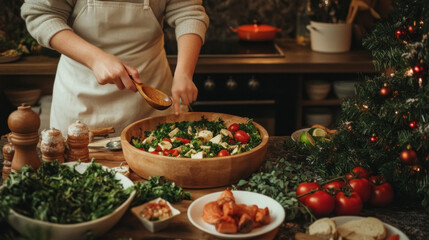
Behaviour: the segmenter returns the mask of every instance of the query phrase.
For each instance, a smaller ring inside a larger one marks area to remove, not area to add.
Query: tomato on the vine
[[[374,206],[385,206],[392,202],[394,197],[394,192],[392,186],[388,183],[387,182],[380,185],[373,185],[372,188],[372,194],[370,200],[370,204]]]
[[[364,203],[370,200],[371,195],[372,191],[372,186],[370,182],[366,179],[364,178],[360,178],[362,179],[353,179],[349,181],[350,186],[352,187],[355,192],[359,195],[363,203]]]
[[[352,170],[352,171],[357,177],[358,178],[368,178],[370,176],[369,171],[362,167],[354,167]]]
[[[359,195],[355,192],[354,191],[349,194],[342,192],[338,192],[336,195],[335,213],[338,215],[358,215],[362,209],[363,204],[361,199]]]
[[[234,138],[243,144],[248,143],[250,139],[249,133],[248,135],[245,131],[239,130],[235,132]]]
[[[319,190],[312,194],[308,196],[308,197],[305,201],[305,205],[309,207],[312,211],[314,215],[319,217],[328,215],[334,210],[335,206],[335,199],[329,194],[322,190]]]
[[[299,196],[307,193],[313,190],[320,190],[321,188],[320,184],[316,182],[304,182],[299,184],[296,190],[296,194],[298,198]],[[303,203],[305,203],[305,201],[309,196],[309,194],[299,198],[299,200]]]
[[[232,124],[228,127],[229,132],[230,131],[231,132],[235,132],[239,130],[239,124],[238,123],[234,123]]]
[[[368,179],[371,183],[376,185],[380,185],[386,182],[386,181],[382,176],[378,176],[378,175],[376,176],[372,176]]]
[[[334,189],[335,194],[339,192],[341,187],[345,185],[345,182],[340,180],[335,180],[330,182],[326,184],[325,184],[323,188],[326,189]]]
[[[221,157],[226,156],[230,156],[229,152],[225,149],[224,149],[220,151],[219,150],[218,156]]]

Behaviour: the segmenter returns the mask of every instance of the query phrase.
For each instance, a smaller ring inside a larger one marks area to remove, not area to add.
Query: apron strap
[[[149,0],[144,0],[144,9],[148,9],[150,7],[149,2]]]

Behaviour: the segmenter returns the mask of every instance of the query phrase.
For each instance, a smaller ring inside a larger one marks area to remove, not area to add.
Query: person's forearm
[[[86,41],[70,30],[63,30],[54,35],[51,39],[50,42],[51,47],[61,53],[86,66],[91,69],[96,60],[98,56],[102,55],[104,53],[102,50]]]
[[[178,48],[177,65],[175,70],[175,74],[182,74],[191,77],[194,73],[196,64],[197,64],[199,54],[202,43],[201,39],[198,35],[194,34],[186,34],[179,37],[178,42]]]

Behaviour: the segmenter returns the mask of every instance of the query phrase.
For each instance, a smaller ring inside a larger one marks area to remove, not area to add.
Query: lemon
[[[300,142],[303,143],[304,143],[310,146],[314,146],[315,145],[315,141],[313,137],[307,132],[303,132],[300,137]]]
[[[326,137],[327,133],[324,129],[318,128],[312,128],[307,132],[310,132],[308,133],[314,137]]]

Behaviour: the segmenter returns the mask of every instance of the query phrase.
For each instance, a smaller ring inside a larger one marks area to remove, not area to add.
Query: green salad
[[[151,131],[144,132],[144,136],[134,137],[131,138],[131,144],[140,150],[159,155],[178,157],[196,158],[196,159],[227,156],[238,154],[251,150],[260,144],[262,140],[261,135],[251,119],[244,123],[234,123],[226,127],[224,121],[220,118],[216,121],[210,121],[203,117],[198,121],[186,121],[170,123],[162,123],[158,124],[157,128]]]

